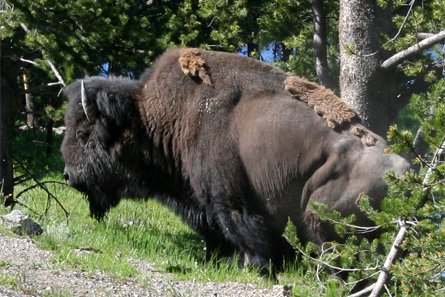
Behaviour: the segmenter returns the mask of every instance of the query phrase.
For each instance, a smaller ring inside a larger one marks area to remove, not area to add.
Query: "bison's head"
[[[401,176],[409,170],[409,163],[405,159],[398,155],[384,152],[385,148],[387,144],[383,138],[363,127],[360,127],[375,138],[375,145],[363,145],[361,141],[353,134],[346,132],[342,136],[337,135],[331,140],[328,149],[329,153],[327,158],[323,165],[317,169],[308,181],[305,186],[303,203],[306,203],[310,197],[314,201],[326,204],[330,209],[338,211],[344,216],[354,214],[357,216],[357,225],[367,225],[371,223],[364,214],[359,209],[358,203],[363,194],[367,195],[372,206],[378,208],[387,191],[387,185],[384,179],[384,175],[388,172],[392,171]]]
[[[64,176],[69,185],[86,194],[89,201],[91,215],[100,220],[110,208],[118,204],[121,196],[131,194],[132,186],[136,183],[137,175],[131,173],[134,164],[131,160],[136,146],[135,139],[138,130],[140,119],[136,103],[141,86],[139,82],[123,78],[90,77],[84,80],[79,80],[66,87],[65,92],[70,101],[65,116],[66,131],[61,148],[62,155],[65,163]]]

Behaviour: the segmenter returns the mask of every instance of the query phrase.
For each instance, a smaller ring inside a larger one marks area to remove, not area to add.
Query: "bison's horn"
[[[88,100],[84,84],[84,82],[82,79],[81,84],[81,101],[82,107],[86,116],[87,120],[90,122],[94,121],[94,114],[92,110],[94,108]]]

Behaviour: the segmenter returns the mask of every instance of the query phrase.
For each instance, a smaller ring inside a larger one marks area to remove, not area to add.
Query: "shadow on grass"
[[[164,267],[164,268],[166,272],[177,274],[187,274],[192,272],[193,270],[193,269],[189,267],[185,267],[184,265],[179,265],[177,264],[175,265],[170,264]]]

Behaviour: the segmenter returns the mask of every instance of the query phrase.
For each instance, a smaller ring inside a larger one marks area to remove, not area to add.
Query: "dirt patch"
[[[90,274],[83,271],[72,269],[61,269],[59,264],[54,263],[52,252],[39,249],[29,237],[9,237],[0,233],[0,279],[8,286],[0,285],[0,297],[6,296],[11,297],[38,296],[53,294],[59,296],[180,296],[208,296],[215,297],[236,296],[269,297],[288,296],[287,287],[280,285],[273,286],[270,290],[250,284],[234,283],[217,283],[213,282],[201,283],[190,281],[178,281],[173,274],[166,273],[156,268],[153,264],[138,260],[131,260],[130,263],[141,272],[137,278],[130,278],[122,280],[118,280],[100,271]]]

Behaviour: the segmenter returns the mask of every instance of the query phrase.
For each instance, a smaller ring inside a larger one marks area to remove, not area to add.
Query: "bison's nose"
[[[63,174],[65,181],[67,181],[68,182],[70,178],[70,176],[66,169],[65,169]]]

